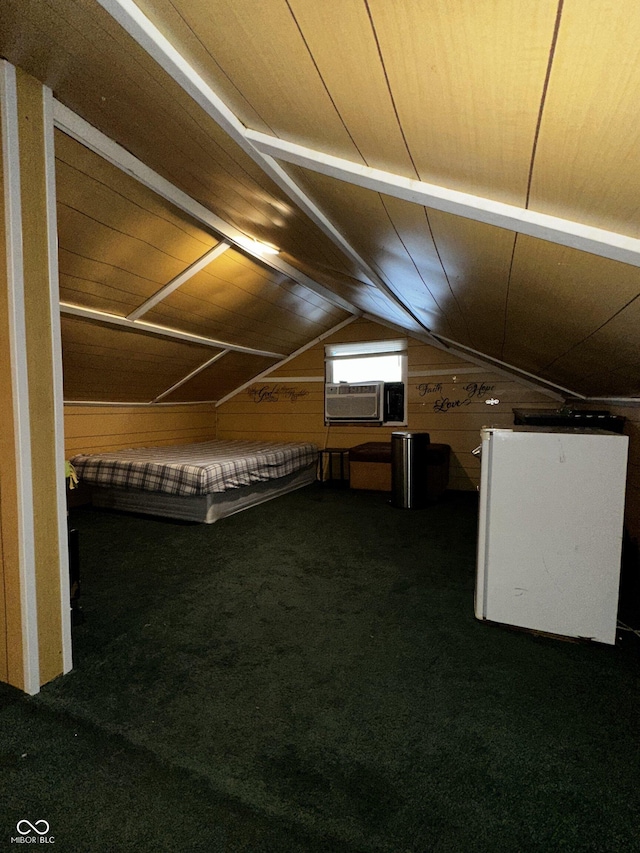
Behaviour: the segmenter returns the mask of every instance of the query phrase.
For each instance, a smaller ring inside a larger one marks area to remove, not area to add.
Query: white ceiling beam
[[[383,278],[359,254],[313,201],[293,180],[274,158],[259,149],[249,137],[245,126],[200,75],[131,0],[97,0],[100,4],[125,30],[169,75],[285,193],[356,265],[386,296],[423,328],[423,324]]]
[[[632,265],[640,267],[640,240],[629,236],[497,201],[409,178],[330,155],[253,130],[246,130],[246,137],[264,154],[348,183],[420,205],[481,222]]]
[[[155,293],[128,315],[125,319],[134,320],[138,319],[156,305],[167,297],[193,276],[207,266],[214,260],[225,252],[230,247],[230,243],[221,240],[220,242]]]
[[[56,127],[118,168],[199,222],[221,235],[243,254],[252,256],[264,266],[275,270],[301,285],[316,293],[335,306],[351,314],[360,315],[361,311],[352,304],[277,256],[263,256],[242,244],[242,238],[253,237],[240,231],[219,217],[164,178],[60,102],[54,101],[54,119]]]
[[[133,331],[142,332],[162,337],[167,337],[191,343],[259,356],[277,359],[285,358],[286,354],[279,353],[251,348],[196,335],[172,328],[137,320],[130,320],[122,316],[61,302],[60,309],[63,314],[87,320],[96,321],[102,324],[118,326]]]

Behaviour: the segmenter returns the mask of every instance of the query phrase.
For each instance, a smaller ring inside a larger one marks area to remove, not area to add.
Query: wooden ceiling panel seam
[[[268,178],[263,171],[259,171],[260,180],[257,181],[258,185],[271,194],[275,186],[269,182]],[[242,197],[247,201],[252,204],[255,196],[255,189],[251,186],[247,185],[248,190],[248,194]],[[203,142],[201,149],[208,154],[208,148],[207,144]],[[250,176],[250,180],[256,182],[256,174]],[[236,186],[231,187],[232,192],[237,192]],[[173,177],[171,172],[165,168],[165,172],[169,174]],[[197,119],[193,116],[191,116],[191,120],[196,121]],[[193,175],[197,180],[197,175],[194,171]],[[206,134],[206,130],[202,132]]]
[[[233,325],[247,320],[271,330],[274,321],[279,315],[286,320],[288,314],[291,319],[303,320],[305,324],[309,322],[308,316],[294,313],[276,305],[269,320],[260,319],[258,307],[253,306],[251,311],[240,311],[198,297],[188,293],[181,292],[176,294],[172,303],[165,301],[154,311],[159,315],[165,312],[205,323],[210,322],[216,322],[226,326],[226,321]],[[199,303],[205,308],[213,308],[213,315],[208,315],[176,303],[178,297],[182,303]],[[252,303],[257,301],[252,299]]]
[[[630,299],[627,303],[617,310],[614,314],[609,317],[599,326],[583,338],[575,343],[564,352],[556,357],[544,366],[543,370],[548,370],[557,362],[567,356],[574,350],[585,344],[586,342],[597,334],[624,312],[633,304],[640,299],[640,293]]]
[[[366,163],[364,156],[352,134],[340,111],[322,74],[296,15],[289,0],[284,0],[297,29],[306,51],[322,85],[347,135],[361,159]]]
[[[409,146],[399,114],[397,105],[390,82],[388,70],[385,62],[381,45],[377,30],[371,10],[369,0],[364,0],[367,13],[370,23],[379,59],[383,72],[386,85],[397,125],[410,162],[416,178],[420,180],[420,174]]]
[[[421,318],[417,328],[434,330],[439,325],[433,321],[433,314],[439,314],[439,321],[445,324],[450,335],[456,336],[448,315],[442,308],[431,287],[425,285],[425,279],[405,245],[388,210],[390,197],[349,185],[345,189],[344,184],[313,172],[305,172],[295,167],[294,178],[308,193],[323,197],[324,205],[359,253],[372,255],[372,251],[380,251],[382,256],[370,259],[369,264],[390,283],[389,287],[395,290],[398,303],[406,304],[410,297],[407,271],[392,270],[384,261],[387,255],[392,267],[398,266],[398,252],[404,253],[421,295],[429,299],[433,306],[414,306],[414,313]],[[374,230],[383,218],[386,227],[390,225],[395,235],[395,245],[381,239],[376,245]],[[375,293],[385,297],[378,288]],[[424,239],[432,239],[427,233]],[[428,320],[424,313],[430,315]]]
[[[237,96],[248,106],[250,111],[254,114],[254,121],[255,117],[273,132],[273,128],[271,128],[229,76],[208,49],[196,31],[191,26],[174,2],[169,2],[168,7],[165,2],[162,12],[165,16],[161,19],[166,22],[166,16],[167,12],[177,16],[202,49],[207,54],[207,61],[212,62],[234,90]],[[161,20],[156,12],[157,2],[151,9],[149,3],[138,2],[139,6],[158,28],[161,29]],[[169,24],[169,28],[173,31],[173,27]]]
[[[143,311],[140,311],[140,307],[144,307],[139,305],[134,311],[129,311],[125,312],[128,318],[131,319],[136,319],[137,317],[142,315]],[[315,296],[316,301],[317,301],[323,300],[322,301],[324,306],[330,304],[325,300],[321,299],[323,298],[314,294],[312,295]],[[252,265],[254,269],[258,269],[261,270],[263,269],[262,265],[257,264],[254,262],[250,262]],[[160,291],[158,291],[154,296],[150,297],[149,298],[146,302],[147,305],[153,301],[157,296]],[[240,252],[236,252],[237,257],[242,258],[248,261]],[[89,149],[83,149],[85,148],[82,149],[88,152],[86,153],[91,153],[93,157],[97,157],[99,155],[95,155],[90,152]],[[79,145],[69,137],[64,137],[74,142],[72,143],[77,146]],[[140,184],[141,189],[145,189],[145,192],[150,193],[151,193],[151,191],[144,188]],[[177,278],[179,279],[182,274],[183,276],[183,273],[181,273]],[[196,265],[197,265],[201,262],[197,260]],[[126,199],[129,198],[126,196],[122,196]],[[62,132],[57,132],[61,135],[64,135],[60,133]],[[164,200],[161,201],[166,204]],[[94,177],[90,175],[89,175],[89,177]],[[213,236],[212,239],[216,239]],[[280,276],[283,278],[284,280],[284,276]],[[168,288],[168,285],[164,286]],[[297,297],[300,297],[299,293]],[[215,251],[215,249],[211,251]],[[174,283],[175,285],[175,281],[174,279]],[[213,258],[210,259],[213,260]],[[86,174],[88,173],[83,173]],[[229,244],[224,244],[227,245]]]
[[[390,213],[383,194],[378,192],[378,197],[382,207],[396,236],[414,267],[418,276],[424,284],[425,288],[444,317],[446,317],[446,313],[442,308],[436,296],[432,291],[421,272],[415,260],[408,249]],[[433,240],[433,234],[429,220],[428,212],[424,208],[426,224]],[[440,257],[438,256],[439,262],[450,289],[450,283]],[[437,247],[434,240],[434,245],[437,254]]]
[[[549,56],[540,101],[537,120],[532,145],[532,149],[524,205],[525,208],[529,208],[535,161],[537,148],[549,84],[553,66],[556,47],[561,24],[564,0],[557,0],[557,7],[556,16],[553,33],[549,50]]]
[[[638,36],[640,25],[639,7],[635,0],[619,0],[615,3],[591,0],[585,15],[584,3],[565,0],[555,62],[542,123],[531,197],[537,208],[615,231],[630,229],[634,236],[640,235],[637,198],[640,187],[636,154],[640,137],[636,116],[640,75]]]
[[[327,15],[325,6],[303,0],[287,0],[327,91],[339,115],[364,163],[384,167],[394,163],[406,164],[408,172],[417,177],[399,123],[369,8],[366,3],[341,3],[339,7],[339,34],[332,26],[326,27]],[[381,153],[381,138],[384,138],[384,154]],[[288,128],[288,137],[293,138],[295,134]],[[375,111],[366,107],[375,103]]]
[[[261,100],[261,109],[251,100],[252,109],[260,114],[261,120],[270,125],[277,135],[293,123],[298,135],[308,139],[318,122],[322,123],[324,133],[329,135],[333,146],[356,150],[328,92],[290,4],[285,0],[255,2],[239,0],[225,10],[227,21],[233,23],[225,38],[215,41],[221,30],[206,12],[190,1],[186,3],[173,3],[180,6],[192,32],[196,26],[206,42],[209,54],[214,55],[217,67],[222,68],[226,79],[231,79],[235,87],[242,90],[245,100],[250,92],[258,99],[267,88],[270,96]],[[220,82],[211,68],[203,74],[191,66],[193,70],[213,92],[220,87]],[[253,61],[236,62],[232,51],[241,44]],[[182,40],[179,32],[169,31],[164,27],[181,56]],[[296,86],[290,87],[289,63],[296,63]],[[313,105],[312,119],[309,110],[310,101]],[[236,107],[234,114],[241,124]],[[208,82],[213,78],[213,86]]]
[[[146,56],[153,58],[161,72],[165,72],[175,85],[189,96],[224,133],[224,137],[239,145],[240,150],[262,170],[263,178],[273,181],[274,177],[264,166],[261,156],[256,161],[256,153],[251,145],[243,141],[243,125],[206,82],[186,62],[150,21],[137,8],[130,0],[96,0],[112,18],[120,24]],[[256,178],[248,172],[232,151],[225,148],[208,134],[202,126],[197,113],[191,114],[179,99],[178,107],[183,110],[207,137],[207,142],[202,151],[209,157],[208,147],[213,143],[226,157],[237,165],[251,181],[255,182]],[[146,72],[160,88],[167,88],[149,68]],[[121,40],[118,44],[135,59],[127,41]],[[268,192],[273,192],[268,184],[261,187]],[[216,110],[212,115],[212,105]],[[252,186],[249,192],[255,192]],[[274,184],[280,185],[277,179]],[[169,71],[168,65],[174,70]]]
[[[531,369],[540,370],[552,363],[555,370],[554,359],[611,322],[634,303],[640,292],[640,272],[637,267],[586,254],[554,244],[519,236],[513,263],[504,352],[509,360],[519,360]]]
[[[513,243],[507,278],[504,311],[502,340],[500,348],[500,359],[504,359],[504,352],[506,344],[508,322],[509,310],[509,302],[512,279],[518,239],[518,234],[515,232]]]
[[[421,178],[465,189],[471,186],[481,193],[493,190],[506,201],[523,202],[542,82],[548,59],[548,46],[555,17],[557,0],[533,3],[512,1],[481,4],[452,3],[447,0],[431,0],[426,11],[423,2],[391,4],[378,0],[368,0],[380,35],[382,52],[403,130]],[[523,42],[526,38],[526,61],[522,61]]]
[[[59,271],[60,276],[80,282],[86,282],[117,293],[134,298],[138,295],[130,290],[119,287],[115,283],[109,284],[101,279],[91,279],[85,275],[81,275],[68,271],[68,264],[61,264]],[[119,273],[128,272],[121,269],[85,256],[75,255],[75,258],[82,261],[86,261],[91,264],[100,264],[110,270],[114,270]],[[148,281],[133,273],[128,273],[131,277],[144,281]],[[61,252],[67,254],[73,254],[67,249],[61,246]],[[155,282],[148,282],[155,285]]]
[[[268,289],[277,293],[287,290],[296,300],[300,305],[300,309],[304,310],[307,305],[317,308],[336,309],[325,297],[307,288],[295,281],[289,276],[283,273],[274,278],[271,274],[278,271],[264,267],[244,255],[234,247],[227,257],[231,261],[246,262],[246,268],[251,272],[257,272],[264,283],[263,291]],[[230,285],[244,291],[253,298],[260,299],[270,303],[276,304],[274,300],[267,298],[264,293],[253,293],[240,286],[236,280],[221,277],[220,263],[204,270],[202,274],[216,278],[223,285]],[[304,288],[304,293],[297,293],[293,290]]]
[[[467,318],[461,307],[459,300],[451,284],[451,281],[444,264],[442,258],[432,227],[428,209],[423,208],[426,223],[441,269],[457,308],[458,312],[464,323],[466,329],[468,342],[473,346],[473,337],[471,333]],[[439,305],[438,301],[431,291],[411,253],[400,236],[396,229],[399,238],[412,261],[421,279],[425,282],[425,286],[429,291],[442,312],[443,316],[448,319],[448,312]],[[387,209],[384,201],[384,197],[380,194],[383,205]],[[392,218],[389,219],[393,222]]]
[[[107,228],[114,233],[126,238],[137,242],[170,259],[179,263],[185,263],[184,258],[180,258],[167,252],[154,244],[126,231],[123,231],[115,228],[110,224],[95,218],[84,211],[64,203],[64,208],[85,218],[105,228]]]
[[[236,336],[242,333],[244,340],[244,345],[248,350],[250,339],[254,339],[255,345],[260,341],[261,347],[254,347],[263,351],[265,345],[287,349],[296,343],[299,334],[291,334],[284,338],[274,335],[272,328],[269,324],[241,314],[242,323],[229,321],[225,323],[222,319],[218,319],[215,331],[225,334],[231,344]],[[185,312],[171,306],[166,305],[164,310],[153,311],[149,314],[150,319],[161,321],[160,325],[164,326],[172,318],[179,318],[183,327],[187,325],[196,330],[206,331],[212,325],[196,315],[191,315],[195,320],[185,320]],[[265,335],[262,327],[266,327],[272,333]],[[195,330],[187,334],[199,334]]]
[[[153,73],[154,66],[147,68],[142,65],[138,56],[130,50],[130,42],[115,38],[114,34],[104,29],[101,24],[95,24],[101,27],[102,37],[91,41],[94,49],[103,49],[103,39],[107,41],[113,40],[118,48],[117,52],[122,55],[123,51],[128,54],[132,63],[140,68],[141,73],[146,76],[146,85],[139,84],[130,77],[130,83],[139,87],[142,99],[154,101],[154,97],[148,85],[150,81],[164,92],[166,88],[158,75]],[[222,146],[217,139],[212,139],[201,126],[196,116],[189,113],[180,101],[176,100],[174,104],[197,125],[199,130],[207,137],[206,144],[197,142],[206,158],[211,160],[210,146],[212,145],[221,153],[223,157],[233,162],[250,181],[255,181],[255,176],[250,176],[245,167],[231,152]],[[118,16],[113,14],[107,7],[116,5],[97,1],[113,19],[118,20]],[[253,187],[247,186],[249,193],[246,200],[252,203],[253,193]],[[142,46],[143,56],[158,60]],[[66,22],[68,26],[75,28],[75,21],[66,17]],[[171,117],[167,114],[167,122],[162,122],[160,127],[172,124]],[[165,112],[164,108],[159,101],[156,108],[161,114]],[[135,14],[136,8],[131,2],[128,7]],[[228,172],[225,165],[216,161],[224,171]],[[86,34],[79,33],[81,38],[86,38]],[[231,187],[231,192],[236,192],[235,187]],[[158,65],[162,69],[162,62]]]
[[[176,318],[182,318],[182,322],[233,328],[246,328],[248,322],[257,333],[261,333],[274,340],[279,340],[298,335],[300,329],[318,325],[334,317],[344,317],[344,312],[324,311],[320,308],[304,315],[291,312],[278,305],[269,306],[265,305],[263,311],[254,299],[244,310],[231,299],[225,306],[221,301],[209,302],[195,297],[188,293],[179,293],[157,308],[151,316],[172,316]]]

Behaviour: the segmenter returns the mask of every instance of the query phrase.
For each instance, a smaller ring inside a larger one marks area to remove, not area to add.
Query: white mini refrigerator
[[[475,613],[481,619],[563,636],[585,638],[614,645],[615,641],[624,511],[628,437],[606,432],[577,432],[572,430],[528,427],[482,429],[480,504]]]

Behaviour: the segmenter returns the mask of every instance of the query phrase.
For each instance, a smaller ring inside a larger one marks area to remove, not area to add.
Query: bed
[[[210,523],[307,485],[316,479],[318,447],[310,443],[279,443],[233,440],[216,440],[194,444],[122,450],[97,454],[79,454],[70,459],[81,482],[92,486],[92,501],[95,506],[168,517],[183,520]]]

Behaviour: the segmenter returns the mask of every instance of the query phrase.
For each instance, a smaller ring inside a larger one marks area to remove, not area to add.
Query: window
[[[407,340],[387,340],[327,345],[325,349],[326,385],[365,383],[383,383],[382,392],[383,422],[400,424],[406,422],[405,389],[407,378]]]

